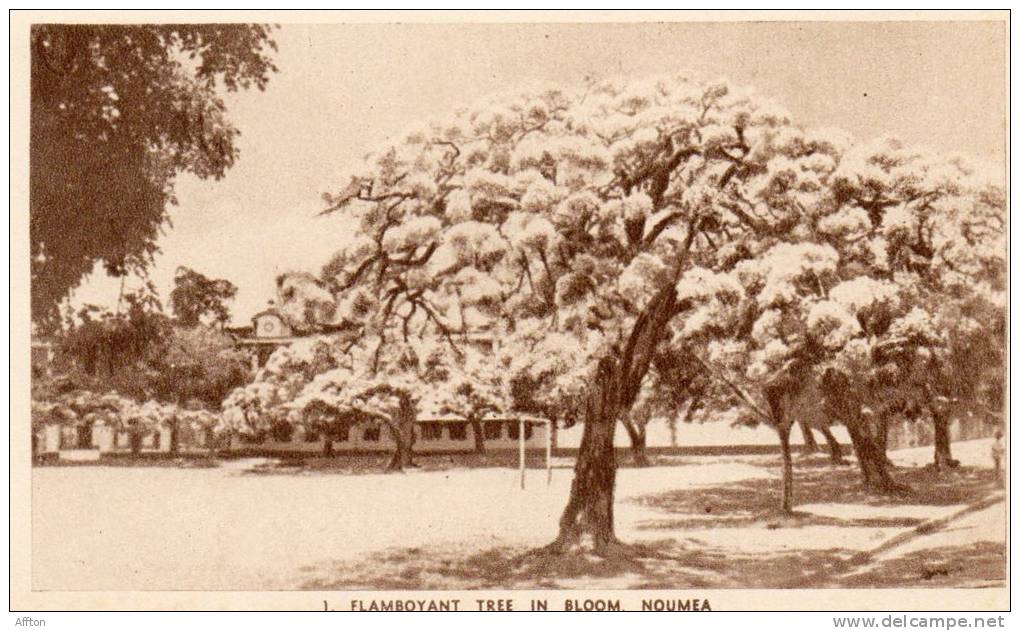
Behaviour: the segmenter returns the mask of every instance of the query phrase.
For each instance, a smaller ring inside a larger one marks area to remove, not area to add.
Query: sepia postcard
[[[10,609],[28,612],[100,610],[533,611],[976,611],[968,626],[997,626],[989,613],[1009,610],[1008,238],[1009,12],[43,12],[11,13],[11,238]]]

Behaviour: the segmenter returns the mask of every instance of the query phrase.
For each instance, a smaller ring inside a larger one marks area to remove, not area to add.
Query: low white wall
[[[414,450],[418,452],[448,452],[469,451],[474,449],[474,438],[469,425],[463,440],[450,439],[448,423],[441,423],[442,431],[440,438],[425,438],[421,425],[416,426]],[[371,428],[354,426],[350,431],[346,441],[333,440],[333,452],[378,451],[389,451],[396,447],[385,426],[379,429],[379,440],[368,440],[365,435],[371,433]],[[305,453],[323,452],[324,442],[321,438],[313,442],[304,441],[304,433],[295,431],[290,441],[282,441],[267,439],[259,444],[245,442],[236,438],[231,440],[230,450],[246,450],[289,451]],[[514,450],[519,448],[518,439],[509,437],[509,431],[503,426],[500,439],[485,439],[485,449],[500,450]],[[544,448],[546,444],[546,425],[542,423],[531,423],[531,436],[524,441],[527,449]]]

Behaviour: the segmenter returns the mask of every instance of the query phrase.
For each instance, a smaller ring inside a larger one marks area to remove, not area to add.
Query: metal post
[[[546,429],[546,458],[547,480],[547,486],[551,485],[551,465],[552,443],[552,421],[548,420],[545,421]]]
[[[524,430],[524,419],[519,419],[519,457],[520,479],[520,484],[522,491],[525,487],[525,453]]]

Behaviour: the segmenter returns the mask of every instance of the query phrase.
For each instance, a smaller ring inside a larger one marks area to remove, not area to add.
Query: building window
[[[498,422],[483,423],[483,435],[486,440],[496,440],[502,438],[502,423]]]
[[[532,436],[533,432],[533,423],[524,423],[525,431],[525,440],[530,440]]]
[[[380,429],[377,425],[376,427],[366,427],[363,432],[362,437],[364,441],[371,442],[379,442],[381,433]]]
[[[454,441],[463,441],[467,439],[467,423],[463,422],[450,423],[448,430],[450,439]]]
[[[422,440],[440,440],[442,437],[442,427],[440,423],[434,422],[421,423]]]
[[[78,447],[79,437],[76,429],[68,427],[62,427],[60,430],[60,449],[73,449]]]
[[[508,436],[509,438],[515,440],[519,439],[520,433],[519,423],[516,421],[507,421]]]
[[[77,425],[77,436],[78,448],[87,449],[92,447],[92,426],[90,422],[86,424]]]

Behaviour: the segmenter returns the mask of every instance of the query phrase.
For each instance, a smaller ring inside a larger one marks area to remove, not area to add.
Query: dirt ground
[[[798,457],[795,472],[796,513],[788,518],[776,515],[779,466],[776,456],[663,457],[651,467],[619,470],[616,515],[618,537],[635,545],[629,557],[610,560],[580,555],[553,557],[529,553],[553,539],[572,476],[568,462],[558,461],[547,487],[544,470],[529,469],[524,490],[509,463],[471,469],[456,461],[430,460],[409,473],[344,475],[342,470],[253,459],[223,461],[214,467],[141,467],[107,466],[39,467],[33,471],[33,588],[66,590],[277,589],[424,589],[559,587],[612,588],[755,587],[929,587],[1002,585],[1005,579],[1005,510],[988,463],[988,440],[954,444],[961,468],[939,475],[923,467],[931,448],[893,452],[897,479],[914,489],[908,497],[880,497],[861,490],[856,467],[831,465],[822,455]]]

